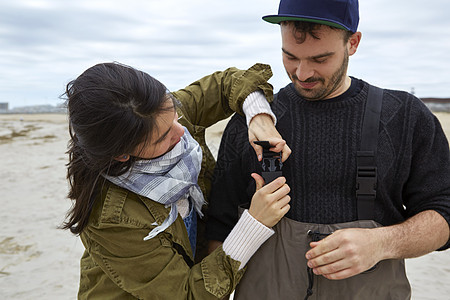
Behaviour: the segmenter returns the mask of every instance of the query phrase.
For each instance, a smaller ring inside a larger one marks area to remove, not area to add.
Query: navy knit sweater
[[[299,96],[292,84],[280,90],[272,108],[278,119],[277,128],[293,152],[282,168],[291,190],[291,208],[286,217],[303,222],[332,224],[357,220],[356,197],[356,153],[360,145],[362,121],[368,90],[368,84],[352,77],[352,85],[345,93],[335,98],[322,101],[308,101]],[[415,214],[428,209],[436,210],[450,223],[450,164],[449,145],[438,120],[419,99],[408,93],[384,89],[376,162],[378,170],[377,198],[375,204],[374,220],[383,225],[396,224]],[[216,166],[208,213],[207,238],[223,241],[238,219],[237,205],[249,202],[255,190],[254,180],[249,176],[253,172],[261,173],[261,166],[248,142],[247,128],[243,117],[236,115],[229,122],[223,136]]]

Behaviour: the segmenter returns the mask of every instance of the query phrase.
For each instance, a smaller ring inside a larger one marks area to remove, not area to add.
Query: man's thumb
[[[256,191],[257,191],[262,188],[265,184],[265,182],[263,178],[263,177],[256,173],[252,173],[251,175],[254,180],[255,180],[256,186]]]

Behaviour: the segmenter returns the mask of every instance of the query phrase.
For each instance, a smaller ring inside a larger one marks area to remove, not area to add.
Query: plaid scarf
[[[202,151],[199,145],[185,128],[185,133],[173,149],[162,156],[155,159],[137,161],[133,167],[127,172],[119,176],[115,177],[104,175],[105,178],[117,185],[154,201],[171,207],[169,215],[160,226],[157,222],[151,225],[159,225],[151,230],[144,240],[150,239],[166,229],[176,220],[178,214],[176,203],[179,199],[186,198],[193,202],[194,207],[198,214],[202,216],[201,208],[205,202],[203,195],[197,183],[198,176],[200,171],[202,159]]]

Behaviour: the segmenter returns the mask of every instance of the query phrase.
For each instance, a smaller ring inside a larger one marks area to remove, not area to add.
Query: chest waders
[[[246,271],[235,292],[234,299],[241,300],[267,299],[274,300],[307,299],[383,299],[411,299],[411,289],[406,276],[404,260],[382,260],[372,268],[358,275],[342,280],[329,280],[322,276],[316,276],[307,266],[306,253],[310,248],[308,244],[312,241],[318,241],[337,230],[347,228],[373,228],[382,226],[373,220],[374,203],[376,195],[377,170],[375,162],[378,138],[378,132],[383,90],[370,85],[365,110],[362,131],[360,149],[357,153],[357,166],[356,189],[358,217],[358,221],[334,224],[320,224],[299,222],[285,217],[274,227],[275,234],[261,246],[249,262]]]

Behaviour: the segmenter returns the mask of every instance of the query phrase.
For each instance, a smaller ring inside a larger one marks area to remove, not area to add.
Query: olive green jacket
[[[121,188],[106,181],[95,201],[88,224],[80,235],[82,241],[86,249],[80,263],[81,271],[78,299],[215,299],[220,298],[232,292],[242,276],[243,270],[238,271],[240,263],[225,255],[221,246],[195,266],[191,248],[184,222],[180,216],[170,227],[152,239],[146,241],[142,240],[155,226],[155,222],[160,225],[168,216],[170,208]],[[267,81],[272,75],[269,65],[257,64],[245,71],[232,68],[207,76],[172,94],[182,103],[178,113],[184,117],[180,121],[200,144],[203,151],[202,169],[199,178],[199,184],[203,192],[208,196],[214,165],[214,159],[205,143],[205,128],[229,116],[235,111],[241,113],[242,103],[251,92],[260,89],[265,93],[267,99],[272,100],[272,87]]]

